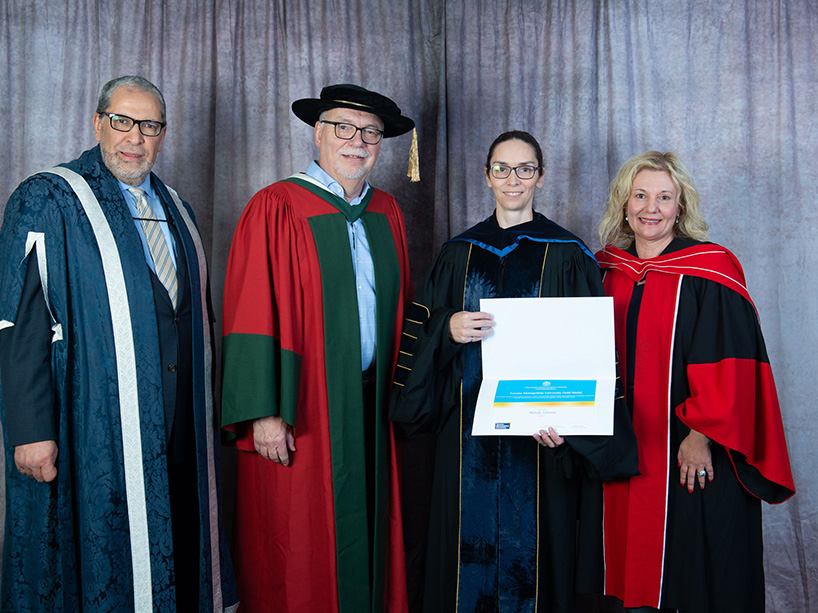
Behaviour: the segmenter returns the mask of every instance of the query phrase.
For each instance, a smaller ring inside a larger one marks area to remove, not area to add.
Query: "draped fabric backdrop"
[[[0,156],[0,214],[15,186],[31,173],[68,160],[95,144],[91,122],[99,89],[110,77],[139,73],[157,84],[167,98],[169,130],[155,172],[194,206],[209,254],[213,302],[220,317],[227,256],[235,224],[253,192],[306,166],[315,155],[312,130],[290,113],[293,99],[317,96],[324,84],[353,82],[389,95],[418,124],[422,183],[409,183],[405,176],[410,136],[386,140],[370,182],[396,195],[405,212],[414,277],[419,283],[443,241],[491,213],[494,203],[481,171],[492,138],[509,129],[529,130],[544,146],[546,182],[534,207],[598,247],[594,227],[602,212],[609,181],[626,158],[649,149],[677,151],[692,172],[714,240],[733,250],[743,264],[758,309],[778,385],[798,493],[784,505],[764,508],[768,611],[818,611],[818,481],[815,458],[818,345],[816,265],[818,208],[813,200],[818,191],[815,157],[818,149],[818,8],[815,0],[468,0],[3,0],[0,6],[0,98],[5,109],[0,134],[7,152]],[[422,467],[428,446],[412,446]],[[225,497],[231,499],[230,470],[226,470]]]

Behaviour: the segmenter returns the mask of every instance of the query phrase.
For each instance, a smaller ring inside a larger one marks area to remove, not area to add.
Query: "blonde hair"
[[[631,192],[636,175],[643,170],[663,171],[668,173],[679,194],[679,210],[678,222],[674,227],[674,236],[691,238],[702,241],[708,240],[708,226],[699,212],[700,197],[692,182],[692,178],[676,154],[669,152],[649,151],[633,157],[624,163],[610,184],[605,213],[597,227],[602,246],[613,244],[622,248],[628,248],[634,240],[634,234],[626,219],[627,202]]]

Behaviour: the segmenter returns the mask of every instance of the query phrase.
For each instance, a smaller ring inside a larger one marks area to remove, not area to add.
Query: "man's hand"
[[[254,442],[257,452],[267,459],[287,467],[290,461],[289,452],[296,451],[294,432],[292,427],[277,416],[271,416],[253,420],[253,426]]]
[[[55,440],[48,440],[16,446],[14,456],[15,463],[20,473],[33,478],[39,482],[51,482],[57,477],[56,461],[58,454],[58,448]]]

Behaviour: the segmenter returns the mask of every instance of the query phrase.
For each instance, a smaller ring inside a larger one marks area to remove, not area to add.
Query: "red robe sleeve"
[[[277,183],[260,191],[251,199],[241,217],[233,238],[225,281],[223,341],[222,425],[236,437],[239,448],[253,450],[252,433],[245,423],[260,417],[279,415],[290,425],[295,426],[303,351],[303,292],[297,280],[303,277],[299,268],[305,263],[298,255],[300,220],[292,214],[292,205],[286,191]]]

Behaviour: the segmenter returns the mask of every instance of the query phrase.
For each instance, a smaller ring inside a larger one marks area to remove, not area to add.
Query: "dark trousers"
[[[193,437],[192,413],[184,420],[188,436],[184,437],[188,442],[180,452],[174,448],[178,438],[171,436],[168,452],[168,473],[174,557],[174,574],[176,593],[177,611],[199,611],[199,583],[201,551],[198,490],[197,485],[197,467]],[[180,425],[178,421],[174,425],[174,430]]]

